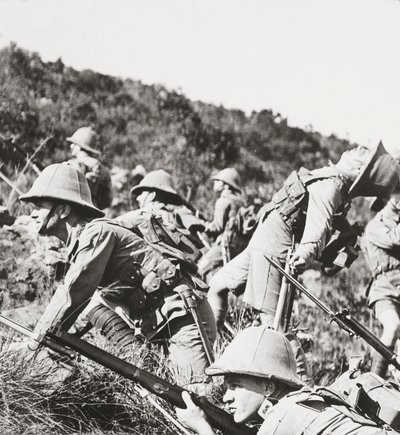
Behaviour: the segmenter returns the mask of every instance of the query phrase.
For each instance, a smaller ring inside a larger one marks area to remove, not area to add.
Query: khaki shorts
[[[249,243],[248,247],[221,269],[211,280],[210,287],[223,285],[237,295],[244,292],[243,300],[252,307],[272,317],[276,311],[282,279],[280,273],[266,260],[265,255],[269,256],[278,261],[284,266],[289,248],[291,247],[292,235],[290,231],[279,215],[277,211],[272,211],[265,220],[260,222]]]
[[[368,297],[368,305],[371,309],[378,301],[385,300],[393,301],[395,303],[400,303],[400,271],[395,270],[386,272],[379,275],[375,278],[371,286]]]

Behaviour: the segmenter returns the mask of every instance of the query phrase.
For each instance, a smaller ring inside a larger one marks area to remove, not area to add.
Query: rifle
[[[282,275],[302,293],[306,296],[313,302],[323,311],[329,316],[331,322],[334,321],[337,325],[351,336],[357,336],[362,338],[378,353],[392,364],[396,369],[400,370],[400,357],[387,346],[383,343],[370,331],[356,319],[351,314],[348,309],[343,309],[336,313],[332,311],[329,307],[324,304],[307,290],[303,285],[287,272],[276,262],[271,258],[265,256],[269,263],[273,265]]]
[[[278,302],[273,324],[273,328],[278,331],[286,333],[288,331],[290,322],[294,299],[294,290],[291,285],[285,277],[283,277],[280,290]],[[289,263],[292,253],[294,252],[295,244],[294,238],[293,238],[291,247],[288,251],[286,259],[285,267],[285,271],[289,273],[290,269]]]
[[[126,378],[140,385],[150,392],[168,401],[174,406],[182,408],[187,408],[182,398],[182,391],[188,391],[179,386],[168,382],[149,372],[123,360],[73,335],[59,329],[46,331],[43,337],[4,316],[0,315],[0,323],[9,327],[38,342],[48,348],[64,356],[68,356],[71,359],[75,359],[77,353]],[[194,403],[204,411],[211,425],[220,430],[227,435],[251,435],[256,433],[255,429],[250,428],[242,424],[238,424],[234,422],[233,417],[222,409],[212,404],[203,396],[199,396],[189,391]]]

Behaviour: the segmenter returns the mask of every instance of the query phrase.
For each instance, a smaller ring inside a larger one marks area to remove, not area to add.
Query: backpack
[[[388,425],[396,431],[400,431],[400,389],[399,385],[385,380],[376,374],[368,372],[362,373],[358,370],[349,370],[339,377],[331,387],[340,392],[343,396],[348,404],[358,411],[375,421],[381,424],[383,423]]]
[[[132,231],[142,238],[157,251],[161,253],[164,256],[177,259],[184,265],[189,272],[193,273],[197,272],[197,262],[200,258],[202,254],[198,247],[194,244],[192,240],[173,226],[167,226],[163,224],[162,220],[154,215],[149,215],[136,227],[132,228]]]

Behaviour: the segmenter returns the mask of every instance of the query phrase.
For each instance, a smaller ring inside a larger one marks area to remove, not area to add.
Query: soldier
[[[384,344],[393,349],[400,336],[400,193],[395,193],[387,204],[367,225],[363,239],[363,249],[373,277],[368,286],[368,306],[374,310],[376,316],[383,328],[381,340]],[[388,367],[388,362],[380,355],[375,352],[371,370],[380,376],[385,377]]]
[[[388,197],[399,181],[399,165],[386,151],[380,143],[375,150],[360,147],[344,152],[337,164],[310,171],[303,168],[291,174],[282,187],[264,208],[264,212],[247,248],[218,272],[211,280],[208,298],[214,312],[218,327],[222,327],[227,309],[227,299],[229,290],[239,292],[246,284],[243,300],[260,312],[263,324],[272,326],[276,310],[282,278],[280,274],[265,260],[265,255],[270,256],[284,265],[288,250],[296,243],[297,247],[289,262],[294,271],[303,271],[314,260],[319,258],[329,238],[331,230],[335,227],[335,215],[345,215],[351,199],[358,196],[369,196]]]
[[[261,435],[300,435],[304,434],[335,435],[383,435],[389,433],[371,420],[361,415],[345,401],[341,394],[330,388],[314,389],[307,388],[296,375],[296,365],[290,344],[281,333],[262,326],[248,328],[240,332],[227,347],[221,357],[205,371],[212,376],[224,376],[226,392],[222,399],[226,406],[233,414],[235,422],[240,423],[250,422],[261,425],[257,433]],[[200,435],[211,435],[215,433],[207,421],[203,412],[193,402],[188,393],[184,392],[182,396],[187,406],[186,410],[177,408],[178,418],[187,426]]]
[[[215,204],[214,215],[213,221],[208,223],[205,230],[206,234],[214,239],[215,242],[209,251],[203,256],[198,265],[200,275],[204,277],[208,280],[211,278],[211,274],[216,272],[220,267],[238,254],[245,247],[233,228],[235,218],[239,210],[244,205],[244,201],[241,191],[241,185],[239,173],[233,168],[225,168],[212,177],[214,181],[213,191],[220,195]]]
[[[112,188],[110,171],[99,160],[101,154],[95,147],[97,143],[97,135],[91,127],[83,127],[76,130],[74,134],[66,139],[70,143],[71,153],[73,158],[68,161],[73,166],[81,171],[85,176],[89,185],[94,205],[101,209],[111,206],[112,200]]]
[[[68,331],[89,302],[94,300],[97,307],[99,298],[108,308],[119,307],[122,316],[135,334],[149,341],[169,341],[170,358],[183,377],[191,377],[191,382],[201,382],[204,378],[204,369],[208,364],[204,347],[193,317],[186,307],[183,295],[187,293],[195,300],[210,342],[215,341],[215,325],[212,312],[207,301],[190,274],[179,260],[168,256],[135,233],[102,216],[105,214],[93,205],[88,185],[83,174],[67,163],[49,165],[38,177],[29,191],[20,199],[33,203],[37,209],[31,213],[40,234],[56,236],[67,245],[70,266],[62,285],[58,287],[35,329],[38,334],[53,326]],[[88,315],[89,319],[97,313],[91,310]]]
[[[139,209],[128,212],[116,218],[115,221],[128,228],[132,228],[138,225],[150,215],[154,215],[162,220],[164,224],[167,228],[171,226],[189,237],[195,243],[200,247],[203,246],[197,236],[197,232],[204,231],[204,225],[202,220],[195,216],[193,209],[189,208],[184,200],[175,189],[172,176],[164,170],[160,169],[149,172],[139,183],[131,189],[132,199],[138,203]]]

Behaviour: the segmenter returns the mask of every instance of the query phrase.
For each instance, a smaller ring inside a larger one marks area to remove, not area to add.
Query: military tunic
[[[350,408],[344,405],[330,405],[316,392],[299,391],[288,395],[279,401],[276,405],[272,406],[267,402],[266,407],[262,406],[260,413],[265,420],[258,432],[259,435],[384,435],[395,434],[395,431],[388,431],[377,426],[373,421],[363,417]]]
[[[223,265],[223,250],[222,246],[225,242],[229,247],[229,253],[231,258],[235,257],[244,247],[233,233],[232,236],[229,231],[232,224],[232,220],[237,216],[238,211],[244,204],[244,200],[241,194],[227,190],[223,190],[220,196],[215,203],[214,216],[213,221],[208,223],[205,230],[206,234],[216,239],[212,247],[203,257],[198,264],[199,272],[202,276],[206,276],[209,272],[214,271]],[[228,240],[223,240],[225,236]]]
[[[173,277],[164,279],[167,285],[155,293],[159,296],[155,303],[149,303],[144,290],[146,278],[155,274],[165,258],[145,241],[131,231],[104,217],[76,227],[67,245],[69,255],[70,267],[65,277],[64,284],[58,287],[43,315],[35,328],[35,332],[43,332],[52,326],[58,326],[65,330],[69,330],[96,292],[97,300],[104,299],[106,305],[112,308],[122,307],[123,317],[129,325],[147,339],[156,339],[159,333],[169,335],[175,350],[175,354],[179,354],[180,364],[184,365],[190,362],[193,377],[204,378],[203,371],[208,364],[200,338],[192,317],[188,315],[183,300],[173,288],[181,282]],[[201,293],[196,291],[195,286],[187,275],[184,281],[194,288],[194,293],[199,302],[199,309],[211,342],[215,341],[215,327],[211,309]]]
[[[366,227],[363,239],[363,248],[374,279],[370,287],[368,299],[368,305],[372,306],[379,300],[387,299],[400,304],[400,212],[390,200],[387,205],[370,221]]]
[[[237,293],[242,292],[245,285],[243,300],[256,309],[266,314],[272,325],[278,300],[282,278],[279,272],[266,260],[265,255],[269,256],[284,265],[288,251],[292,247],[293,240],[299,243],[295,252],[305,259],[307,265],[319,257],[329,239],[334,215],[343,210],[348,200],[348,180],[343,177],[335,167],[331,166],[312,171],[308,174],[316,180],[305,185],[308,198],[307,206],[303,213],[299,213],[301,223],[294,227],[288,224],[289,217],[284,216],[274,200],[269,204],[253,235],[247,248],[220,270],[212,279],[210,285],[220,287],[220,282],[225,283],[225,287]]]

